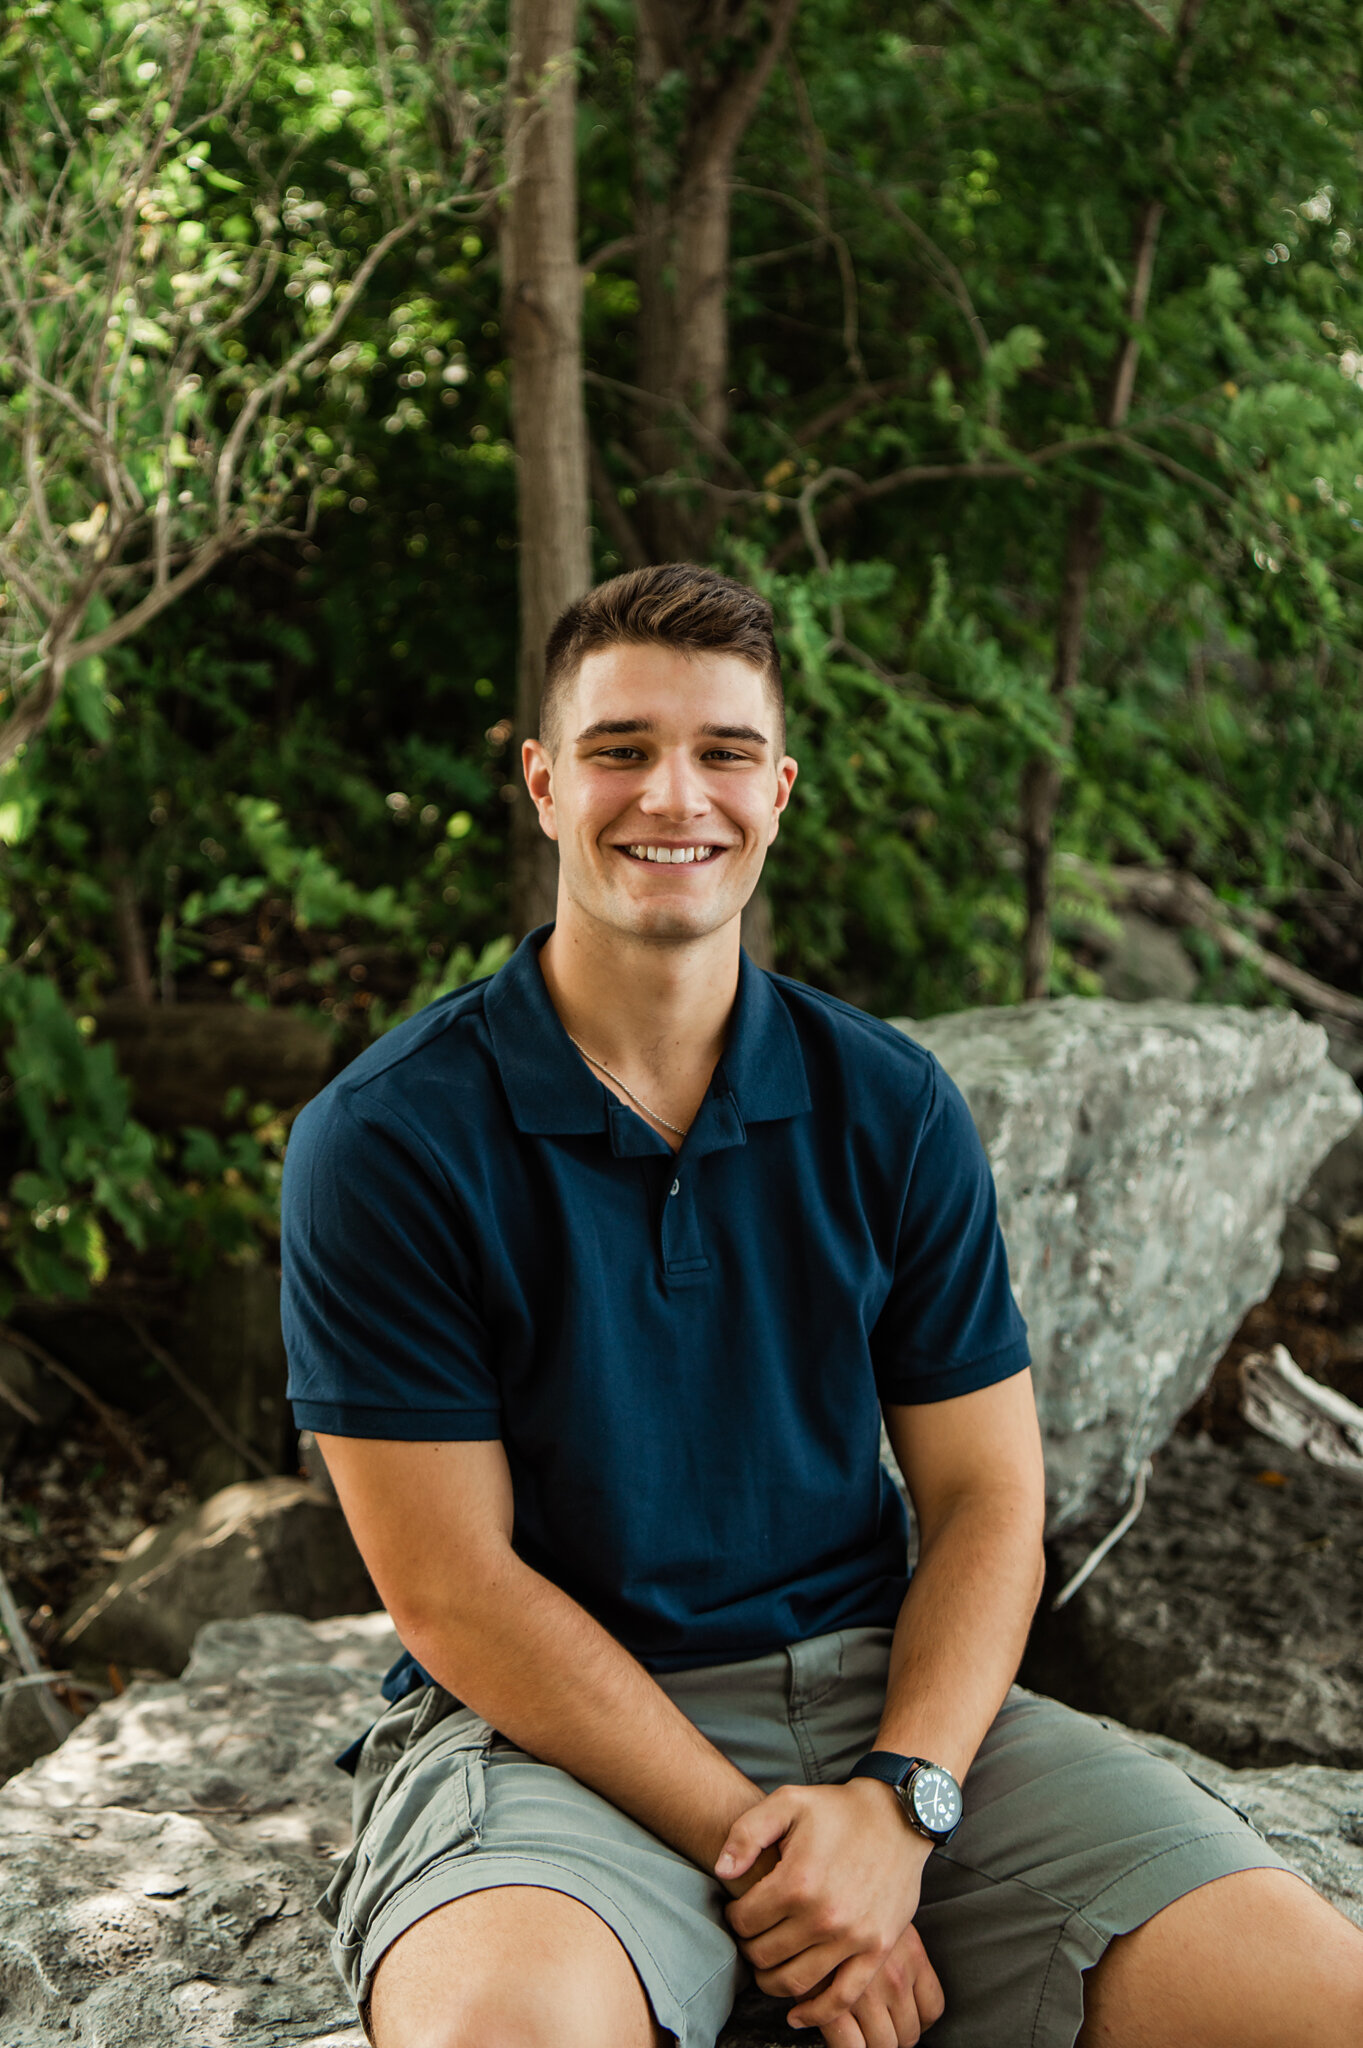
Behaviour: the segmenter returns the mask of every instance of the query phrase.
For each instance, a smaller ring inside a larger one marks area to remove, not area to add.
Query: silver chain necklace
[[[676,1135],[684,1139],[689,1129],[678,1127],[645,1104],[614,1072],[588,1052],[571,1034],[567,1034],[571,1042],[587,1061],[614,1082],[637,1108],[654,1121]]]

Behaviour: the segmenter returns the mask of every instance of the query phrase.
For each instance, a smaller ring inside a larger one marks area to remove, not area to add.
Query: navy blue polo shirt
[[[523,1561],[568,1592],[652,1672],[744,1659],[844,1626],[893,1623],[907,1586],[905,1509],[878,1456],[880,1403],[932,1403],[999,1382],[1028,1365],[1025,1326],[1012,1297],[990,1169],[963,1098],[932,1055],[898,1030],[810,987],[760,971],[744,956],[723,1055],[679,1153],[608,1091],[570,1044],[537,963],[549,926],[529,936],[498,975],[441,999],[370,1047],[301,1112],[292,1132],[283,1185],[284,1321],[292,1408],[299,1428],[361,1438],[503,1441],[514,1488],[514,1547]],[[390,1675],[390,1697],[424,1676],[410,1661]]]

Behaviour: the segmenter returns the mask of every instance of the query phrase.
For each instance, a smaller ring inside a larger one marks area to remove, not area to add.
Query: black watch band
[[[952,1837],[963,1813],[960,1785],[946,1768],[919,1757],[910,1757],[887,1751],[873,1751],[858,1759],[845,1782],[857,1777],[872,1777],[894,1788],[907,1821],[917,1832],[936,1845],[942,1845]]]

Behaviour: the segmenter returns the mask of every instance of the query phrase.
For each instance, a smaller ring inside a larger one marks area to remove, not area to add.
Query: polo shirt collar
[[[664,1143],[643,1120],[617,1102],[574,1049],[553,1005],[539,967],[538,953],[553,927],[547,924],[528,934],[488,986],[484,1000],[492,1046],[517,1128],[534,1136],[609,1133],[616,1153],[634,1153]],[[803,1114],[811,1105],[803,1057],[794,1023],[768,977],[741,952],[738,988],[723,1053],[708,1095],[687,1142],[691,1154],[713,1146],[693,1144],[702,1121],[713,1126],[712,1139],[720,1145],[742,1143],[745,1124]]]

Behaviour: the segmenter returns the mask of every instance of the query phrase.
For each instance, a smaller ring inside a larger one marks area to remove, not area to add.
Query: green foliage
[[[0,1153],[4,1156],[5,1195],[0,1204],[0,1312],[7,1314],[17,1293],[81,1300],[106,1277],[114,1250],[155,1251],[189,1271],[258,1242],[275,1229],[284,1131],[266,1111],[256,1118],[256,1128],[221,1140],[206,1131],[187,1130],[178,1149],[130,1116],[128,1084],[117,1074],[113,1046],[93,1041],[94,1018],[72,1015],[52,978],[0,963],[0,1035],[8,1081],[0,1092]]]
[[[843,0],[801,0],[790,63],[776,69],[735,168],[728,467],[697,445],[694,468],[726,488],[716,553],[776,605],[800,778],[768,867],[780,966],[882,1012],[918,1015],[1018,997],[1023,913],[1017,791],[1026,761],[1050,753],[1063,767],[1054,993],[1097,989],[1085,935],[1111,918],[1089,874],[1126,862],[1189,870],[1301,965],[1363,993],[1363,946],[1345,944],[1338,868],[1363,881],[1363,320],[1358,7],[1349,0],[1205,6],[1185,52],[1158,28],[1170,8],[919,0],[893,16]],[[170,0],[117,0],[100,10],[37,5],[5,27],[0,80],[30,172],[4,230],[30,267],[38,344],[57,363],[113,316],[129,497],[143,502],[124,560],[150,562],[159,498],[182,550],[208,530],[214,465],[251,394],[323,328],[374,241],[418,203],[425,224],[392,248],[332,339],[279,385],[242,473],[243,517],[307,530],[222,565],[137,635],[73,667],[49,730],[0,773],[0,883],[16,960],[0,976],[10,1091],[0,1117],[9,1198],[0,1242],[13,1289],[69,1293],[128,1251],[186,1263],[269,1235],[282,1132],[276,1119],[162,1140],[129,1119],[126,1089],[80,1020],[140,977],[154,995],[313,1007],[353,1046],[503,958],[515,649],[515,506],[493,194],[504,9],[220,0],[133,227],[136,261],[107,309],[110,212],[190,30]],[[633,11],[605,0],[584,10],[579,134],[589,420],[626,523],[658,484],[641,461]],[[41,411],[49,510],[68,577],[90,566],[111,534],[108,480],[72,418]],[[1079,676],[1064,717],[1052,690],[1068,538],[1090,490],[1102,506]],[[0,370],[0,524],[38,546],[24,431],[40,418],[33,386]],[[1268,1001],[1263,979],[1190,936],[1208,999]],[[63,177],[84,210],[50,264],[36,259],[39,212]],[[665,168],[692,114],[680,74],[658,91],[652,142]],[[1136,251],[1158,207],[1146,316],[1132,331]],[[81,631],[101,632],[130,596],[112,581],[87,604]],[[1114,380],[1133,339],[1133,398],[1119,433],[1111,427]],[[610,574],[625,543],[598,505],[595,566]],[[11,579],[6,610],[36,647],[40,623]]]

